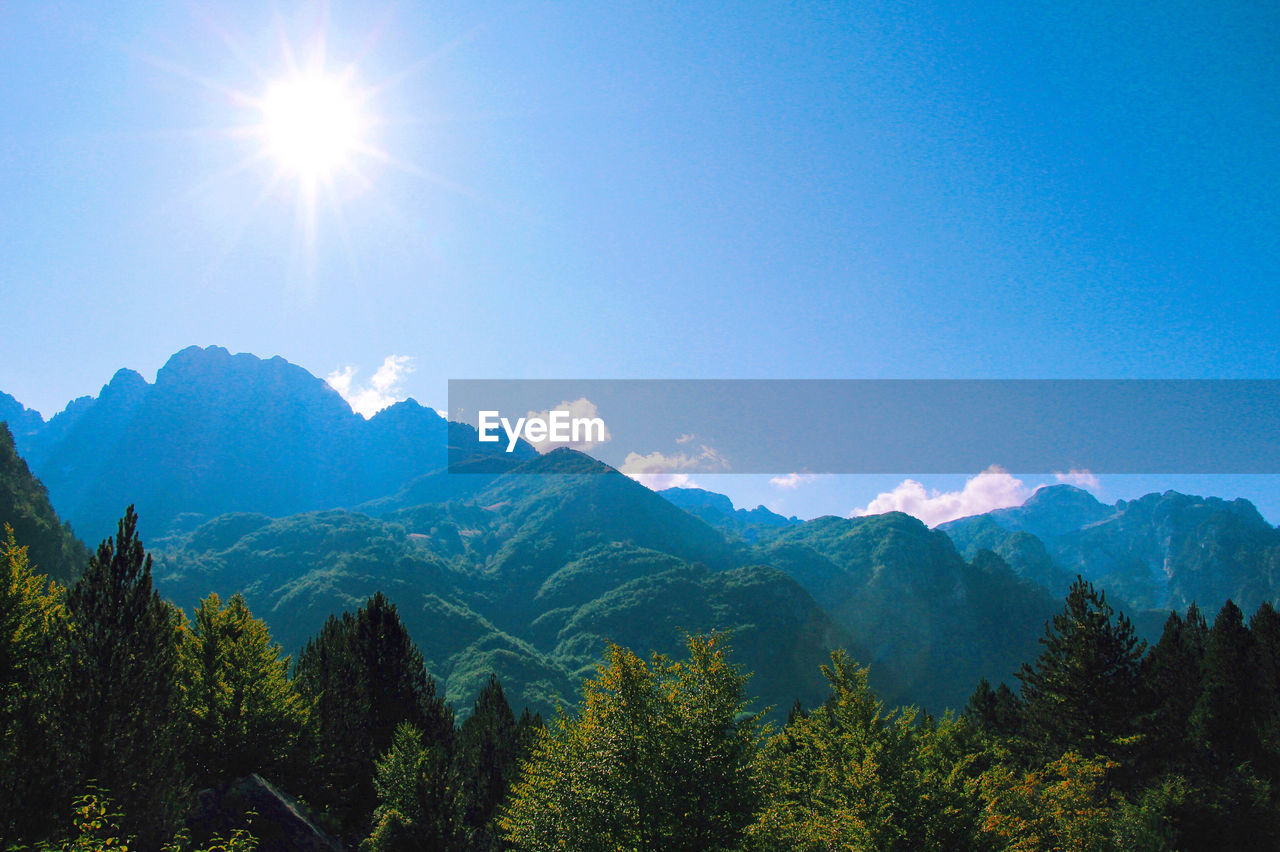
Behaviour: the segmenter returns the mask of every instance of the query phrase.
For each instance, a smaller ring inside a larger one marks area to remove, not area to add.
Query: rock
[[[187,814],[186,825],[198,839],[217,834],[226,836],[238,829],[248,829],[259,841],[259,852],[342,852],[346,848],[315,825],[302,805],[257,774],[251,774],[215,788],[202,790],[197,795],[197,805]]]

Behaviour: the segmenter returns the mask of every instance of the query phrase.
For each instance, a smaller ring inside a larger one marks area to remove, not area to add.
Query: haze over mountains
[[[406,400],[365,421],[322,381],[287,361],[192,347],[173,356],[151,385],[135,372],[120,370],[96,397],[77,400],[47,422],[8,396],[0,397],[0,418],[9,422],[17,450],[48,489],[49,508],[38,508],[40,489],[12,449],[0,469],[0,488],[17,496],[0,507],[34,506],[24,534],[41,540],[50,561],[76,553],[53,510],[88,542],[107,536],[127,504],[136,503],[162,594],[188,608],[206,594],[242,592],[288,652],[296,651],[330,613],[354,608],[379,589],[395,601],[435,675],[457,707],[470,702],[493,670],[515,702],[546,711],[573,697],[610,640],[641,651],[678,651],[684,631],[732,630],[737,661],[756,673],[751,690],[781,713],[797,698],[811,704],[824,694],[818,666],[836,645],[872,666],[872,679],[888,700],[924,703],[931,711],[963,704],[979,677],[1009,681],[1019,662],[1035,657],[1038,638],[1076,572],[1096,582],[1148,632],[1193,600],[1212,613],[1230,596],[1248,611],[1280,591],[1280,535],[1249,503],[1168,493],[1108,506],[1070,485],[1041,489],[1023,506],[956,521],[935,530],[904,514],[800,521],[761,509],[737,510],[725,496],[693,489],[656,493],[569,449],[538,456],[530,447],[495,455],[467,426],[446,423],[435,411]],[[480,455],[480,473],[445,473],[450,450]]]

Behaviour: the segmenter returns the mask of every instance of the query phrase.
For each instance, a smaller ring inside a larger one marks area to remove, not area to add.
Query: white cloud
[[[326,378],[327,383],[337,391],[349,404],[353,410],[368,419],[379,411],[407,398],[402,389],[403,378],[414,370],[411,356],[388,355],[365,386],[354,381],[359,369],[351,365],[332,372]]]
[[[696,439],[696,435],[692,433],[682,433],[676,440],[676,444],[686,444]]]
[[[596,404],[583,397],[573,401],[563,401],[552,409],[536,412],[529,411],[526,415],[526,419],[537,418],[548,421],[551,411],[567,411],[571,419],[586,418],[600,418]],[[537,442],[529,441],[539,453],[546,453],[561,447],[569,447],[576,450],[584,451],[611,440],[611,433],[605,423],[601,441],[586,440],[574,442],[551,442],[545,439]],[[585,431],[584,437],[598,434],[594,428]]]
[[[813,474],[790,473],[788,474],[774,477],[769,480],[770,485],[780,488],[791,490],[797,489],[800,485],[809,483],[817,479],[817,475]]]
[[[687,471],[728,471],[728,462],[713,448],[702,444],[698,453],[692,455],[682,452],[666,455],[656,450],[644,456],[633,451],[628,454],[619,470],[633,479],[654,490],[675,487],[697,487]]]
[[[1066,473],[1054,473],[1057,483],[1068,484],[1091,491],[1096,491],[1100,489],[1100,483],[1098,477],[1086,469],[1073,469]]]
[[[699,484],[694,481],[689,474],[683,473],[627,473],[630,478],[654,491],[659,491],[671,488],[700,488]]]
[[[881,493],[866,506],[852,511],[855,517],[899,511],[912,515],[932,527],[950,520],[986,512],[994,509],[1021,505],[1034,490],[999,467],[994,466],[967,480],[961,491],[942,492],[935,489],[927,490],[920,482],[910,479],[905,480],[891,491]]]

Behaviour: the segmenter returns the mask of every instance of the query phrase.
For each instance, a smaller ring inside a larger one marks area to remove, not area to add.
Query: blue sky
[[[350,367],[365,382],[390,354],[414,359],[397,392],[443,408],[447,378],[1151,378],[1280,377],[1280,243],[1280,9],[1260,4],[495,3],[167,4],[54,3],[0,4],[0,279],[6,333],[0,337],[0,388],[48,416],[127,365],[150,377],[170,354],[192,343],[285,357],[321,376]],[[312,239],[298,225],[298,187],[252,135],[233,131],[262,121],[251,103],[290,70],[283,44],[305,63],[323,33],[326,68],[349,70],[369,120],[366,155],[333,177],[333,199],[319,205]],[[724,488],[804,514],[863,506],[886,484],[808,483],[784,494],[763,479]],[[1235,479],[1202,490],[1247,494],[1280,520],[1280,492],[1273,478]],[[940,478],[929,487],[960,488],[964,479]],[[1112,500],[1139,486],[1113,481]]]

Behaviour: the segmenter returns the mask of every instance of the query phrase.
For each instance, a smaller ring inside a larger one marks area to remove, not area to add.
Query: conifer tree
[[[1191,715],[1200,696],[1204,658],[1208,629],[1198,608],[1193,604],[1184,617],[1173,611],[1166,621],[1160,640],[1144,658],[1141,669],[1147,697],[1147,709],[1141,721],[1141,728],[1146,738],[1142,747],[1150,773],[1155,773],[1184,767],[1195,758],[1189,747],[1189,726]]]
[[[488,682],[476,700],[472,714],[463,722],[458,734],[457,761],[461,787],[460,796],[463,820],[471,835],[469,846],[474,849],[499,849],[498,839],[491,822],[496,808],[504,799],[515,774],[521,750],[520,735],[518,724],[496,676],[491,674]]]
[[[868,670],[858,666],[841,650],[821,669],[831,684],[831,699],[807,714],[795,717],[766,745],[761,768],[766,803],[749,831],[748,850],[815,849],[935,850],[972,849],[977,831],[978,802],[964,770],[972,761],[967,752],[966,722],[947,717],[940,724],[921,719],[914,709],[887,709],[868,686]]]
[[[1255,656],[1254,665],[1258,680],[1259,693],[1264,697],[1264,705],[1261,709],[1268,714],[1280,711],[1280,614],[1269,601],[1264,601],[1250,619],[1249,628],[1253,638]]]
[[[1252,666],[1256,680],[1255,692],[1257,696],[1256,713],[1262,753],[1255,759],[1255,764],[1266,778],[1274,784],[1280,781],[1280,615],[1270,602],[1264,602],[1250,620],[1250,629],[1253,639],[1254,657]]]
[[[178,686],[181,613],[162,600],[152,586],[151,561],[137,534],[138,517],[131,505],[119,523],[117,537],[104,540],[90,559],[86,571],[69,592],[67,606],[70,618],[69,660],[71,665],[70,702],[61,710],[78,723],[74,760],[81,782],[105,789],[124,811],[126,829],[145,845],[164,835],[174,819],[182,792],[181,735],[183,727]]]
[[[1139,666],[1145,647],[1124,615],[1115,616],[1103,593],[1096,592],[1092,584],[1078,577],[1070,589],[1063,612],[1051,619],[1040,642],[1045,647],[1034,664],[1024,664],[1018,676],[1022,684],[1024,732],[1031,750],[1043,761],[1052,760],[1071,750],[1087,757],[1100,755],[1125,756],[1131,747],[1129,738],[1135,735],[1140,688]]]
[[[1257,691],[1253,663],[1254,657],[1253,638],[1243,621],[1243,614],[1233,601],[1228,600],[1219,612],[1207,637],[1202,690],[1191,717],[1191,731],[1197,742],[1208,749],[1215,763],[1220,766],[1233,766],[1257,757],[1260,747],[1258,732]]]
[[[311,763],[300,780],[311,802],[331,809],[349,836],[364,837],[377,801],[373,780],[375,760],[389,750],[399,724],[407,722],[421,734],[427,746],[442,748],[452,761],[454,716],[425,671],[423,658],[390,602],[378,592],[354,615],[331,616],[318,635],[307,643],[295,667],[295,683],[309,706],[311,721],[308,734]]]
[[[968,702],[964,714],[978,729],[990,735],[1002,738],[1017,737],[1021,732],[1022,703],[1003,681],[998,688],[993,690],[986,678],[980,678],[978,685]]]

